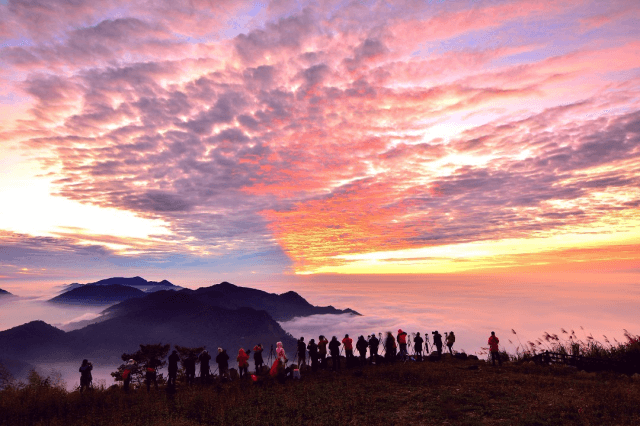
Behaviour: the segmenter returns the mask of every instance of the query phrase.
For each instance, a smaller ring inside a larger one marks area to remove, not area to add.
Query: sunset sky
[[[0,0],[0,287],[38,282],[85,282],[106,277],[140,275],[148,279],[168,279],[180,284],[227,280],[250,285],[249,280],[312,274],[483,274],[536,271],[564,274],[589,270],[640,275],[640,2],[622,1],[301,1],[147,0]]]

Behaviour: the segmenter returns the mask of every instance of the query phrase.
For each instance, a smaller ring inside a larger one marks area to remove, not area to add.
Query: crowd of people
[[[344,356],[346,368],[399,361],[423,361],[427,355],[439,360],[442,355],[444,342],[452,355],[456,337],[454,332],[445,333],[445,338],[437,331],[432,332],[432,342],[427,333],[423,337],[420,332],[409,334],[400,328],[395,336],[389,331],[383,338],[382,333],[358,337],[354,345],[354,340],[347,333],[340,341],[335,335],[329,341],[324,335],[320,335],[317,342],[312,337],[307,344],[303,336],[298,339],[292,364],[287,366],[289,359],[281,342],[277,342],[275,352],[272,345],[269,355],[269,362],[273,361],[267,370],[263,357],[264,347],[259,343],[249,350],[240,347],[236,360],[239,369],[229,369],[229,356],[223,348],[219,348],[215,360],[219,377],[230,381],[236,373],[240,379],[250,376],[255,382],[270,377],[282,381],[289,375],[294,376],[302,366],[309,366],[312,372],[329,369],[329,359],[332,371],[339,371],[341,367],[340,357]],[[167,387],[175,390],[179,361],[183,364],[184,379],[187,385],[194,385],[196,377],[196,364],[200,363],[200,382],[207,383],[212,377],[210,362],[212,357],[206,349],[198,355],[191,354],[182,359],[175,349],[168,357],[168,370]],[[162,363],[151,357],[143,367],[145,382],[148,393],[152,385],[158,389],[157,370]],[[130,358],[121,368],[124,391],[128,392],[134,371],[139,371],[140,365]],[[85,358],[80,368],[80,393],[91,387],[92,377],[92,364]],[[499,339],[492,330],[488,342],[492,364],[501,364],[499,353]],[[255,374],[249,374],[249,358],[253,350]],[[413,346],[413,355],[409,355],[411,346]],[[354,349],[358,352],[358,356],[354,356]]]

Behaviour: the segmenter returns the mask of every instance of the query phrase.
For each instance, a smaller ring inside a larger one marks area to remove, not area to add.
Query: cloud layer
[[[37,157],[55,184],[56,194],[75,201],[130,211],[142,217],[165,220],[173,236],[162,236],[162,258],[186,252],[185,243],[205,256],[275,253],[283,268],[303,272],[339,270],[350,262],[349,255],[558,234],[606,223],[613,234],[628,225],[640,207],[640,60],[637,23],[640,8],[632,2],[493,2],[350,2],[244,4],[220,2],[23,1],[9,0],[0,10],[0,80],[11,95],[7,102],[29,106],[28,114],[4,123],[1,137]],[[33,237],[3,234],[4,245],[18,251]],[[131,241],[122,243],[152,257],[155,251]],[[59,235],[56,244],[79,244],[74,235]]]

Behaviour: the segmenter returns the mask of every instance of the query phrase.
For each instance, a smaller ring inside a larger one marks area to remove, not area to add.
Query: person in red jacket
[[[239,369],[240,378],[242,379],[244,375],[248,375],[248,369],[249,363],[248,365],[249,356],[244,350],[243,348],[240,348],[239,351],[237,358],[238,365]]]
[[[408,355],[407,346],[407,333],[405,332],[401,329],[399,329],[398,332],[397,337],[397,341],[400,347],[400,354],[402,358],[403,361],[406,360],[406,356]]]
[[[499,354],[499,340],[496,335],[495,337],[495,333],[493,330],[488,340],[488,344],[489,344],[492,363],[495,367],[495,365],[496,358],[499,364],[500,367],[501,365],[501,360]]]
[[[353,340],[348,336],[350,335],[346,334],[342,341],[345,350],[346,364],[348,368],[352,366],[353,366],[354,357],[353,354]]]

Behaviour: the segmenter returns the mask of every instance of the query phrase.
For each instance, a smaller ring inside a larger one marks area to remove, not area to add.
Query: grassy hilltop
[[[65,425],[171,425],[180,426],[205,424],[222,425],[392,425],[449,424],[472,425],[640,425],[640,382],[639,378],[612,373],[584,373],[570,367],[540,366],[529,363],[506,363],[501,367],[493,367],[483,361],[463,361],[444,356],[441,362],[408,362],[332,372],[304,373],[301,381],[290,380],[283,384],[271,381],[254,385],[250,380],[190,387],[179,382],[177,394],[170,396],[161,388],[148,394],[145,387],[126,394],[119,388],[95,389],[82,395],[77,392],[68,392],[57,386],[32,380],[30,385],[0,391],[0,425]]]

